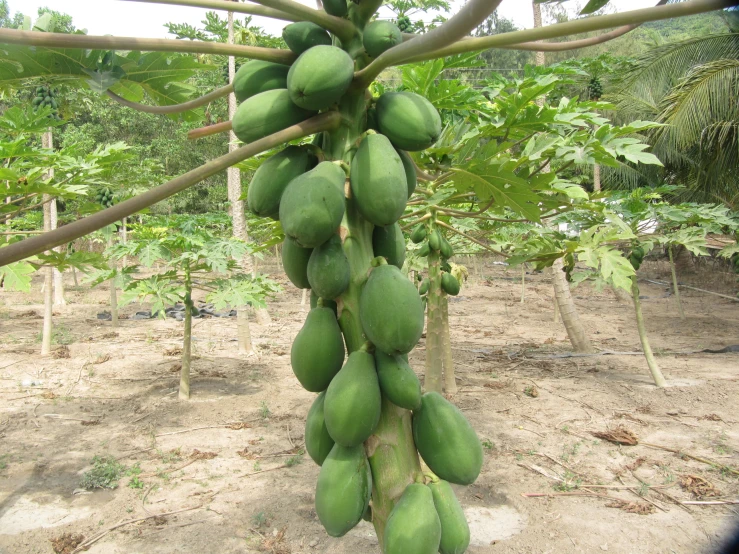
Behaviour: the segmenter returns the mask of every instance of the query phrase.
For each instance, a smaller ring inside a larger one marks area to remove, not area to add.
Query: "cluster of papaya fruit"
[[[57,112],[58,108],[58,102],[57,98],[59,92],[57,88],[53,88],[49,85],[41,85],[36,88],[35,93],[35,97],[33,98],[32,105],[36,108],[47,106],[51,108],[54,112],[52,116],[56,119],[61,119]]]
[[[97,190],[94,197],[95,201],[104,207],[108,208],[114,205],[113,196],[113,192],[109,187],[104,187]]]
[[[397,19],[396,23],[398,27],[401,32],[412,32],[413,24],[409,17],[404,14],[400,14]]]
[[[451,267],[447,261],[454,255],[452,247],[445,237],[435,228],[428,229],[425,223],[420,223],[412,232],[410,237],[412,242],[416,244],[422,244],[417,254],[422,257],[426,257],[433,251],[439,253],[441,261],[441,282],[442,290],[449,295],[456,296],[460,290],[460,285],[456,277],[451,274]],[[424,278],[419,287],[419,294],[426,295],[430,287],[430,282],[428,278]]]
[[[603,93],[603,88],[602,84],[600,80],[597,76],[593,76],[588,85],[588,92],[590,98],[596,100],[600,99]]]
[[[645,254],[644,250],[641,245],[637,244],[632,247],[631,251],[628,257],[628,259],[635,271],[638,271],[643,261]]]

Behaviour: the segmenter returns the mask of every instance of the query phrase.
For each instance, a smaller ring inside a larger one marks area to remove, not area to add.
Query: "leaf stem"
[[[183,103],[164,106],[151,106],[127,100],[118,95],[110,90],[106,90],[105,94],[118,103],[126,107],[142,112],[156,114],[169,114],[180,113],[192,110],[207,104],[214,100],[228,96],[233,90],[233,86],[229,84],[200,97]]]
[[[478,240],[464,232],[458,230],[442,221],[437,220],[437,225],[441,226],[457,234],[462,236],[484,248],[491,252],[506,258],[510,257],[509,255],[502,252],[493,248]]]
[[[192,7],[197,7],[216,10],[222,10],[253,15],[257,15],[274,19],[296,22],[302,20],[301,18],[283,11],[264,6],[245,3],[239,3],[230,1],[216,0],[122,0],[146,3],[187,6]]]

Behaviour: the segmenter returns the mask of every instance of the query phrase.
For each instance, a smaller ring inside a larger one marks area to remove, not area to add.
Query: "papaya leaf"
[[[30,292],[31,288],[31,276],[36,270],[31,264],[25,261],[21,261],[0,267],[0,281],[4,282],[4,287],[9,290],[13,290],[23,292]]]
[[[579,15],[586,15],[591,14],[601,9],[606,6],[609,2],[609,0],[590,0],[586,5],[580,12]]]

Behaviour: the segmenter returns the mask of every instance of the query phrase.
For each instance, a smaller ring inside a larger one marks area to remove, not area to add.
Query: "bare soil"
[[[270,306],[271,325],[250,324],[257,354],[245,358],[237,352],[235,319],[196,319],[191,401],[176,400],[183,324],[174,320],[122,320],[117,328],[95,316],[106,308],[108,290],[68,289],[68,306],[55,308],[56,340],[61,350],[56,356],[40,357],[41,304],[40,280],[31,294],[0,293],[0,553],[76,552],[81,539],[101,538],[90,546],[89,553],[200,553],[359,554],[380,552],[372,527],[365,521],[340,540],[326,536],[313,508],[313,491],[319,469],[301,449],[305,417],[315,395],[301,389],[289,366],[290,345],[306,314],[297,290],[282,279],[285,290]],[[563,326],[554,322],[548,274],[527,274],[526,301],[521,304],[519,272],[487,263],[450,304],[452,343],[460,390],[453,400],[469,418],[483,441],[486,459],[481,476],[473,486],[456,488],[471,524],[473,541],[468,553],[552,553],[695,554],[716,547],[739,512],[739,505],[684,503],[736,501],[739,495],[739,353],[711,354],[694,352],[739,343],[739,303],[685,290],[685,321],[681,321],[667,287],[642,282],[643,305],[651,342],[670,386],[654,388],[643,356],[626,354],[564,358],[570,347]],[[572,291],[589,335],[600,350],[633,353],[640,349],[630,298],[582,286]],[[94,456],[108,455],[127,467],[116,488],[86,491],[79,485]],[[413,367],[422,377],[425,353],[423,340],[410,356]],[[643,272],[649,279],[666,280],[664,264],[651,264]],[[707,268],[698,268],[695,283],[711,283]],[[143,308],[134,304],[121,311],[128,316]]]

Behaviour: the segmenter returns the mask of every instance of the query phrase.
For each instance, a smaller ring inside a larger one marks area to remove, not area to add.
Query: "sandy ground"
[[[271,325],[251,325],[257,355],[245,358],[237,353],[235,319],[201,319],[194,324],[194,361],[191,402],[176,400],[182,325],[174,320],[121,321],[117,328],[95,316],[105,308],[107,290],[69,289],[69,305],[55,309],[56,339],[62,357],[40,358],[41,296],[37,282],[31,295],[0,292],[0,553],[54,553],[53,541],[67,533],[92,538],[109,529],[90,548],[89,553],[239,552],[357,554],[380,552],[371,525],[364,522],[340,540],[326,536],[313,508],[313,492],[319,468],[301,450],[304,420],[314,395],[301,390],[289,367],[290,345],[305,316],[298,291],[289,285],[270,307]],[[551,290],[546,274],[527,275],[526,302],[520,303],[519,273],[488,264],[450,305],[453,350],[461,389],[453,400],[471,420],[485,446],[485,465],[475,485],[456,488],[472,525],[473,542],[468,553],[553,553],[691,554],[715,548],[739,512],[739,505],[684,504],[738,499],[739,469],[739,354],[681,353],[739,343],[739,303],[697,293],[685,292],[686,321],[678,319],[675,301],[662,286],[642,283],[644,309],[652,343],[670,386],[661,390],[653,386],[642,355],[612,355],[572,358],[556,357],[570,349],[563,326],[553,322]],[[582,286],[573,293],[590,336],[599,349],[632,353],[640,348],[630,299]],[[116,489],[85,491],[79,484],[95,456],[113,456],[128,468]],[[592,433],[618,430],[622,426],[637,437],[639,445],[617,445]],[[412,366],[423,375],[424,340],[411,355]],[[56,543],[58,552],[72,552],[73,546]],[[133,314],[141,306],[128,306],[122,313]],[[665,278],[656,266],[648,276]],[[147,518],[112,529],[119,522]]]

